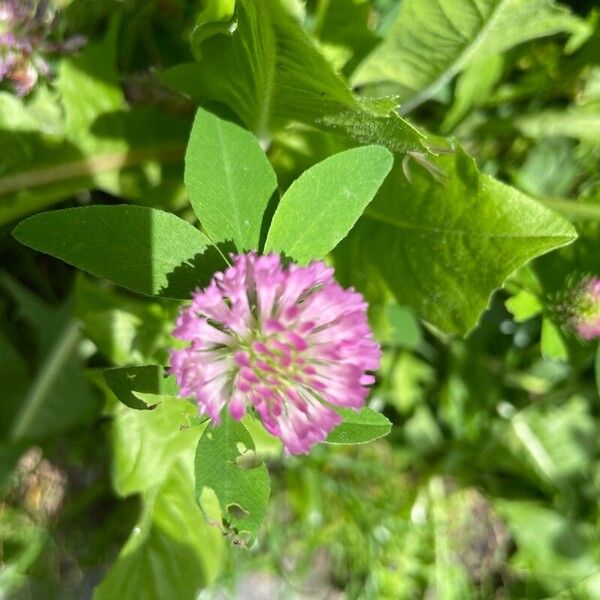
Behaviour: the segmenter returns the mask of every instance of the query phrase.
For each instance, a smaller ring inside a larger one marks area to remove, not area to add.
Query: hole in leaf
[[[250,513],[237,504],[233,503],[227,506],[227,510],[232,517],[238,519],[244,519],[248,517]]]
[[[236,458],[236,463],[238,467],[244,470],[247,470],[255,468],[261,465],[262,461],[259,455],[253,450],[249,450]]]

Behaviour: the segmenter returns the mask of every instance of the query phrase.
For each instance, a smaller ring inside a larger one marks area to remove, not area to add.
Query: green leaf
[[[2,363],[3,400],[0,406],[2,429],[6,428],[6,436],[12,443],[44,437],[61,433],[76,425],[89,422],[95,418],[98,408],[98,402],[86,379],[78,352],[82,340],[80,324],[73,319],[71,301],[58,306],[51,306],[42,301],[6,273],[0,273],[0,285],[16,303],[18,316],[32,329],[33,343],[30,348],[30,354],[25,362],[8,340],[1,353]],[[5,336],[0,333],[0,340]]]
[[[577,237],[574,228],[564,219],[518,191],[478,172],[472,160],[459,147],[454,154],[435,159],[435,165],[447,173],[447,181],[440,183],[421,167],[415,166],[409,183],[398,165],[393,169],[377,196],[348,237],[337,247],[335,254],[336,273],[343,285],[354,285],[371,299],[378,300],[383,291],[392,291],[398,303],[413,306],[419,315],[445,331],[464,333],[475,325],[491,294],[518,267],[537,256],[572,242]]]
[[[138,392],[159,396],[163,395],[170,396],[178,396],[178,386],[172,376],[166,376],[163,368],[155,365],[145,365],[143,366],[117,367],[103,370],[103,376],[110,388],[121,402],[133,409],[146,409],[150,406],[134,394]]]
[[[253,135],[239,126],[219,118],[203,109],[199,109],[194,122],[186,155],[185,182],[192,206],[204,230],[213,243],[232,240],[239,251],[258,249],[265,211],[270,198],[277,186],[276,176],[268,160]]]
[[[308,262],[314,258],[321,258],[331,251],[348,233],[375,195],[392,166],[393,156],[388,150],[380,146],[367,146],[346,151],[330,157],[306,171],[290,186],[282,198],[273,218],[265,245],[265,251],[280,251],[300,262]]]
[[[207,524],[195,500],[193,471],[194,451],[204,428],[185,426],[193,421],[198,410],[185,400],[165,399],[155,409],[148,411],[131,409],[119,403],[115,405],[111,433],[113,454],[112,475],[113,485],[118,496],[141,494],[142,512],[139,520],[106,577],[97,589],[94,598],[102,600],[115,597],[133,600],[141,596],[155,600],[174,597],[194,597],[200,588],[208,586],[216,577],[222,558],[223,546],[221,532]]]
[[[269,478],[266,466],[259,461],[252,461],[249,467],[244,460],[245,455],[254,453],[255,448],[252,439],[243,424],[227,417],[219,427],[206,429],[197,446],[195,465],[196,487],[196,497],[208,516],[210,512],[207,508],[205,488],[212,489],[218,500],[223,526],[237,536],[243,533],[249,534],[250,538],[254,537],[266,513],[270,490]]]
[[[216,577],[222,559],[223,545],[220,532],[206,523],[193,495],[193,481],[188,471],[180,464],[176,464],[157,491],[144,497],[142,515],[113,565],[104,579],[94,592],[93,600],[135,600],[142,598],[149,600],[161,600],[165,598],[195,598],[199,590],[211,584]]]
[[[505,305],[507,309],[513,316],[516,322],[523,322],[528,320],[541,313],[543,309],[543,305],[538,296],[535,294],[526,290],[521,290],[516,294],[507,300],[506,299]]]
[[[366,407],[357,412],[350,409],[338,409],[344,420],[334,429],[330,433],[325,443],[342,445],[353,444],[363,444],[388,435],[391,429],[391,422],[382,414],[372,409]]]
[[[323,129],[347,136],[363,144],[379,144],[383,145],[396,154],[402,154],[409,151],[424,151],[425,135],[408,122],[401,118],[394,112],[387,114],[374,114],[368,110],[362,109],[347,111],[331,116],[325,116],[317,122]]]
[[[200,46],[203,40],[217,34],[226,34],[231,33],[232,29],[236,27],[235,18],[235,8],[236,0],[206,0],[203,4],[203,8],[197,15],[194,29],[192,33],[192,47],[200,58]]]
[[[111,433],[113,452],[112,479],[116,493],[123,497],[138,493],[147,493],[159,487],[167,477],[174,463],[181,459],[188,460],[191,466],[195,446],[202,432],[202,427],[186,427],[198,413],[196,407],[186,400],[178,399],[171,399],[160,402],[153,410],[136,410],[119,403],[115,404],[115,413]]]
[[[164,75],[166,83],[200,103],[214,101],[226,104],[261,140],[269,138],[270,132],[291,120],[312,123],[318,118],[354,108],[358,105],[347,85],[333,70],[300,26],[288,13],[278,0],[238,0],[236,4],[235,25],[228,34],[213,35],[194,48],[201,56],[199,63],[180,65],[168,69]]]
[[[76,316],[83,322],[86,337],[92,341],[101,355],[111,364],[117,366],[155,364],[166,364],[168,360],[168,348],[172,342],[171,335],[175,318],[180,307],[178,302],[154,301],[144,297],[135,297],[120,290],[111,289],[81,273],[77,280],[75,291]]]
[[[560,32],[567,32],[584,36],[591,30],[589,26],[552,0],[436,0],[429,2],[418,0],[403,0],[396,20],[383,43],[372,52],[354,73],[353,84],[360,86],[385,86],[384,91],[399,94],[402,114],[406,114],[433,96],[457,74],[474,60],[502,52],[526,41]]]
[[[568,348],[558,325],[552,321],[553,320],[545,315],[542,322],[541,343],[541,353],[543,357],[551,360],[564,361],[568,361],[569,357]]]
[[[394,303],[390,303],[385,306],[384,315],[384,324],[383,341],[397,347],[416,349],[423,342],[423,336],[419,322],[412,310],[405,306],[401,306]]]
[[[484,103],[502,76],[504,60],[501,54],[492,54],[479,59],[474,59],[457,79],[453,104],[447,113],[441,126],[443,132],[450,132],[455,126],[469,111],[473,107]]]
[[[377,37],[371,25],[372,11],[372,6],[368,3],[358,0],[330,0],[316,4],[314,31],[325,48],[344,52],[346,56],[343,67],[344,73],[351,73],[359,62],[374,48],[378,41]]]
[[[13,232],[14,237],[23,244],[60,259],[96,276],[106,278],[126,288],[143,294],[182,298],[187,298],[194,288],[207,282],[221,264],[221,258],[206,249],[209,243],[206,237],[191,225],[170,213],[148,208],[119,205],[115,206],[93,206],[53,211],[33,216],[20,223]]]
[[[562,111],[543,111],[517,117],[514,121],[515,126],[525,135],[534,138],[557,137],[569,137],[596,144],[600,136],[600,109],[593,107],[577,107]]]

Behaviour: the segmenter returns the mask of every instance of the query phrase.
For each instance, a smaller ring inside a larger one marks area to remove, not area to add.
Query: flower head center
[[[279,322],[272,320],[264,325],[261,331],[255,331],[248,339],[241,342],[238,350],[233,357],[239,369],[240,384],[249,391],[258,387],[280,392],[289,386],[308,385],[312,383],[311,376],[315,374],[315,369],[311,364],[306,352],[307,344],[304,338],[297,333],[283,327]]]

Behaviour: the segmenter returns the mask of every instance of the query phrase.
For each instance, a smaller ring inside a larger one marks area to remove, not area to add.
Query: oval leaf
[[[326,443],[344,445],[365,443],[386,436],[391,431],[391,422],[382,414],[372,409],[366,407],[357,412],[350,409],[341,409],[338,411],[343,417],[342,423],[335,428],[328,436]]]
[[[280,251],[300,262],[308,262],[314,258],[321,258],[331,251],[348,233],[375,195],[393,165],[393,155],[383,146],[365,146],[339,153],[328,158],[306,171],[291,185],[282,198],[273,218],[265,246],[265,251]]]
[[[208,282],[214,271],[222,267],[222,258],[212,247],[207,253],[209,241],[199,230],[171,213],[144,207],[119,205],[115,206],[92,206],[47,212],[26,219],[15,228],[13,235],[21,243],[62,260],[94,275],[108,279],[125,288],[145,294],[187,299],[192,289]]]
[[[192,206],[207,234],[213,242],[232,240],[239,251],[258,248],[264,214],[270,198],[277,186],[276,176],[266,156],[253,135],[241,127],[220,118],[200,108],[194,122],[186,155],[185,182]]]
[[[251,469],[239,458],[255,450],[253,441],[243,424],[226,417],[221,425],[215,428],[209,427],[205,430],[197,446],[195,466],[196,486],[196,497],[205,510],[202,493],[205,488],[212,489],[218,500],[224,527],[236,536],[244,532],[254,537],[265,515],[270,492],[269,478],[266,466],[261,463],[253,463]]]

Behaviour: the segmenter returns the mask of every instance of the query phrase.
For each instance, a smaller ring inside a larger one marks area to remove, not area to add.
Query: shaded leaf
[[[173,214],[149,208],[120,205],[116,206],[92,206],[48,212],[30,217],[19,224],[12,234],[18,241],[39,251],[49,254],[96,276],[106,278],[130,290],[150,295],[187,298],[193,289],[207,282],[221,264],[222,258],[214,252],[206,252],[209,242],[205,236],[191,225]]]
[[[116,67],[117,28],[113,26],[103,41],[97,44],[91,43],[77,56],[66,57],[60,61],[55,85],[59,93],[54,94],[42,88],[36,92],[36,104],[26,104],[11,97],[8,93],[0,92],[0,225],[39,210],[86,190],[98,188],[126,198],[163,206],[169,205],[181,198],[181,167],[189,125],[187,120],[145,107],[127,110]]]
[[[1,273],[0,284],[14,300],[18,308],[18,315],[32,328],[36,347],[30,349],[31,353],[27,362],[22,359],[14,348],[8,345],[2,351],[5,388],[1,407],[2,423],[11,442],[41,438],[64,432],[75,425],[91,421],[97,413],[98,403],[85,377],[81,360],[77,355],[81,339],[80,324],[72,318],[72,305],[70,301],[56,307],[47,305],[6,273]],[[40,357],[37,363],[30,358],[36,354]]]
[[[356,107],[357,103],[346,84],[333,70],[300,26],[287,12],[279,0],[238,0],[236,4],[235,27],[230,33],[210,36],[194,47],[200,54],[200,62],[174,66],[165,72],[164,79],[173,88],[189,96],[197,102],[215,101],[227,104],[261,140],[268,139],[270,132],[291,120],[313,123],[317,118]]]
[[[167,377],[163,368],[155,365],[147,365],[143,366],[117,367],[103,370],[103,376],[110,388],[120,401],[129,407],[135,409],[146,409],[150,406],[136,396],[134,392],[139,392],[159,396],[163,395],[170,396],[177,396],[179,389],[172,375]]]
[[[177,597],[194,598],[199,590],[207,586],[215,579],[219,569],[223,548],[221,534],[205,522],[201,511],[195,502],[193,494],[193,481],[188,471],[181,464],[176,464],[164,482],[154,493],[144,496],[142,516],[133,529],[130,537],[104,579],[96,589],[93,598],[97,600],[111,600],[117,597],[122,600],[136,600],[141,597],[154,600]]]

